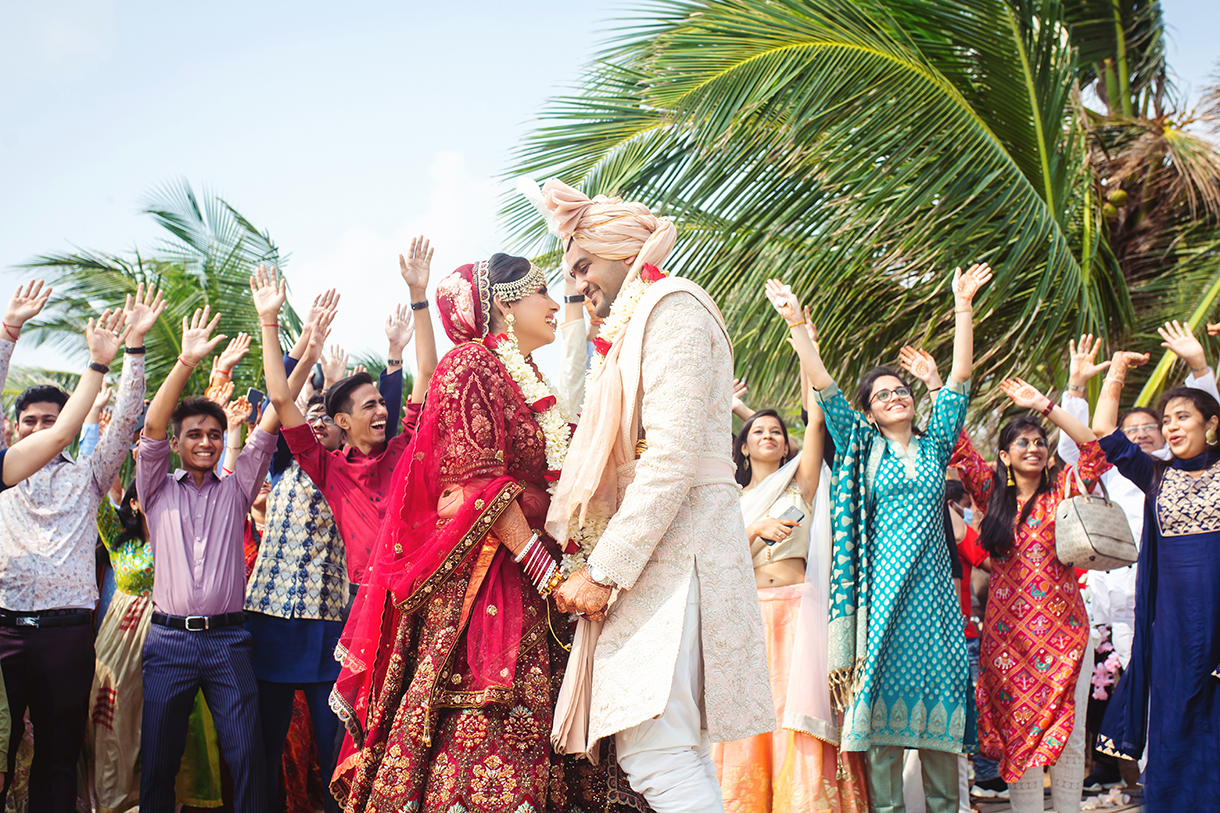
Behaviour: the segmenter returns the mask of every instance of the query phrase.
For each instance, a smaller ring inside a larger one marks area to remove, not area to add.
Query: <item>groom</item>
[[[594,651],[589,742],[614,735],[619,763],[633,786],[657,813],[724,810],[710,749],[710,742],[740,739],[773,730],[775,722],[761,620],[730,452],[733,367],[731,346],[718,307],[702,289],[689,281],[665,276],[658,268],[674,246],[675,226],[640,204],[599,197],[592,199],[554,179],[543,185],[541,205],[564,246],[565,266],[603,324],[579,425],[548,516],[547,527],[553,538],[595,545],[586,569],[577,570],[555,593],[559,609],[605,622]]]

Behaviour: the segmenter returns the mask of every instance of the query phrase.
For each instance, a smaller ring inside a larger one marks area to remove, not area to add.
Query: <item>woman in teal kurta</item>
[[[964,421],[972,360],[972,298],[991,275],[984,264],[954,274],[955,334],[953,365],[948,385],[933,384],[936,398],[926,433],[914,429],[915,406],[910,387],[896,371],[881,367],[865,375],[857,392],[859,411],[853,410],[819,359],[809,379],[823,407],[836,448],[833,494],[834,557],[831,590],[829,661],[832,701],[844,714],[840,751],[868,751],[870,803],[877,813],[902,812],[902,755],[905,748],[920,749],[928,813],[955,813],[958,806],[957,754],[962,753],[973,719],[962,617],[944,539],[944,478],[948,461]],[[903,365],[918,378],[928,379],[930,364],[909,348],[903,352]]]

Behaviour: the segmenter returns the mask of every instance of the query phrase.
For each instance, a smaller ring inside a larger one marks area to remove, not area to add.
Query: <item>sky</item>
[[[382,325],[390,304],[408,299],[396,262],[414,234],[427,234],[436,249],[432,278],[501,249],[504,236],[496,217],[512,152],[546,101],[572,87],[613,28],[631,13],[631,0],[476,2],[311,2],[124,2],[101,0],[0,0],[0,290],[7,292],[30,273],[15,267],[41,254],[84,248],[116,253],[150,246],[161,235],[139,206],[152,188],[181,179],[224,198],[279,244],[297,308],[325,287],[338,286],[344,297],[333,335],[351,351],[385,352]],[[1220,62],[1220,19],[1211,0],[1162,0],[1171,38],[1169,54],[1180,87],[1197,92]],[[22,347],[16,364],[62,366],[68,362],[56,350]]]

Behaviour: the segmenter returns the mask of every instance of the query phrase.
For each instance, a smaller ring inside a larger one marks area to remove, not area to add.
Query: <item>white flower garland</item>
[[[612,346],[626,329],[636,308],[651,284],[638,276],[625,284],[613,303],[609,314],[598,333],[597,337]],[[605,363],[605,355],[595,351],[586,378],[591,383]]]
[[[540,381],[534,369],[520,352],[515,336],[510,329],[506,338],[501,338],[495,342],[493,350],[518,386],[526,403],[530,406],[550,396],[555,404],[543,412],[536,414],[536,419],[544,434],[547,466],[548,471],[558,472],[562,469],[570,441],[570,429],[568,421],[561,410],[553,388],[545,377]],[[553,494],[558,481],[554,481],[548,484],[548,491]]]

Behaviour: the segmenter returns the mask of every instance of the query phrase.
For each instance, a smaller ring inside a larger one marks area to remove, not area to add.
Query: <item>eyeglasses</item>
[[[1048,448],[1048,443],[1045,439],[1039,438],[1032,439],[1020,438],[1012,442],[1011,447],[1023,452],[1032,446],[1035,450]]]
[[[901,386],[891,390],[885,389],[875,392],[870,400],[870,404],[873,400],[883,403],[887,403],[894,397],[908,399],[913,396],[909,387]]]
[[[1133,437],[1142,433],[1151,433],[1159,429],[1158,424],[1150,423],[1134,426],[1122,428],[1123,433],[1129,437]]]
[[[334,421],[329,415],[314,415],[316,416],[306,418],[306,422],[311,426],[318,424],[327,425],[334,425]]]

